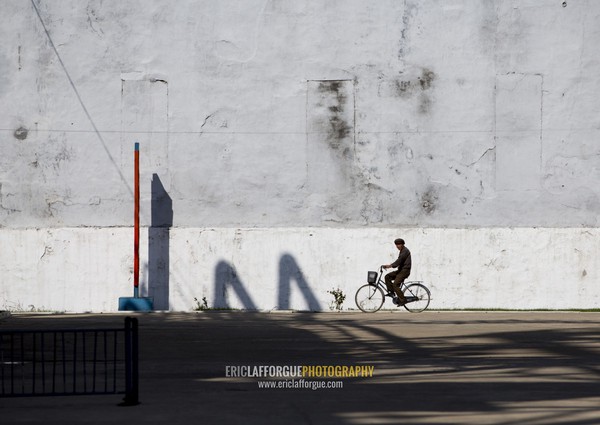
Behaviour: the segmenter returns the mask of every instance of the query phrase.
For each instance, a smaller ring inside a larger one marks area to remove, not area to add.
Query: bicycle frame
[[[407,300],[407,302],[415,301],[419,297],[415,297],[414,294],[406,294],[409,285],[418,283],[422,285],[423,281],[405,281],[400,285],[400,290],[404,293]],[[369,284],[378,287],[384,291],[384,295],[388,293],[387,285],[385,283],[383,267],[380,267],[378,274],[378,277],[376,283],[371,283]]]

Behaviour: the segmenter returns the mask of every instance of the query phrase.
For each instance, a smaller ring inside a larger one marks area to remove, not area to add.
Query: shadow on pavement
[[[100,396],[16,399],[0,399],[0,413],[10,423],[41,420],[48,424],[48,414],[56,415],[56,423],[75,421],[85,413],[85,423],[125,422],[135,420],[150,422],[249,424],[288,424],[449,423],[455,424],[564,423],[579,425],[598,423],[600,360],[600,314],[486,314],[432,313],[386,313],[376,314],[213,312],[202,313],[140,314],[140,407],[114,408],[113,396]],[[260,379],[226,377],[226,366],[301,365],[374,365],[374,376],[326,380],[343,382],[343,388],[329,389],[258,388]],[[0,327],[41,328],[72,326],[90,327],[123,321],[120,315],[54,316],[22,315],[0,322]]]

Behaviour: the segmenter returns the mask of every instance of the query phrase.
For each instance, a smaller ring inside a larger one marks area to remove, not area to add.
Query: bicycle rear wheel
[[[384,294],[380,287],[371,284],[367,284],[360,287],[357,291],[355,296],[355,300],[356,304],[361,311],[366,312],[375,312],[379,310],[382,306],[384,301]]]
[[[430,302],[430,291],[423,285],[419,283],[415,283],[413,284],[409,284],[404,292],[407,302],[404,306],[407,311],[416,313],[424,311],[428,306]]]

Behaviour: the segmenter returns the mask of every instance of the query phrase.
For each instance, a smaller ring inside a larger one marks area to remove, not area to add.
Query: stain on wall
[[[410,0],[405,0],[401,4],[402,10],[401,19],[400,17],[401,25],[398,26],[401,28],[398,46],[399,44],[397,56],[401,61],[410,53],[410,32],[412,28],[412,24],[419,9],[417,4]]]
[[[355,217],[357,211],[350,217],[350,211],[345,210],[346,203],[339,200],[352,194],[356,186],[357,172],[354,161],[355,151],[354,121],[355,117],[354,80],[312,80],[307,82],[307,174],[308,190],[310,194],[323,210],[323,215],[327,220],[338,221],[344,221]]]
[[[141,142],[146,208],[151,174],[157,173],[173,199],[180,226],[317,226],[333,224],[363,226],[376,221],[382,225],[525,226],[596,226],[600,220],[595,207],[600,196],[598,180],[598,81],[598,62],[594,53],[600,37],[592,28],[600,11],[600,4],[569,2],[567,9],[550,2],[500,0],[492,2],[413,0],[374,2],[330,2],[325,9],[304,1],[286,5],[259,0],[224,4],[205,1],[186,1],[174,10],[163,0],[149,0],[143,9],[132,8],[129,2],[85,1],[74,8],[57,2],[15,2],[0,17],[5,41],[0,49],[0,105],[2,206],[0,220],[5,227],[130,225],[131,145]],[[432,186],[438,199],[424,197],[437,208],[428,214],[421,199]]]
[[[382,78],[379,84],[378,93],[379,97],[395,97],[408,102],[413,102],[415,111],[421,114],[428,114],[432,108],[434,87],[437,76],[434,71],[426,67],[402,71],[397,77],[391,78]]]
[[[429,187],[426,192],[421,195],[420,199],[421,203],[421,207],[424,213],[429,214],[433,214],[438,207],[438,196],[435,189],[433,187]]]
[[[21,126],[14,131],[14,137],[18,140],[25,140],[27,137],[29,132],[25,127]]]
[[[331,81],[316,81],[316,96],[312,97],[314,93],[308,93],[311,97],[310,102],[315,102],[314,105],[310,105],[312,118],[312,124],[314,131],[324,136],[330,148],[334,150],[342,157],[347,158],[351,155],[351,151],[353,143],[353,125],[354,103],[352,86],[354,82],[347,80],[333,80]]]

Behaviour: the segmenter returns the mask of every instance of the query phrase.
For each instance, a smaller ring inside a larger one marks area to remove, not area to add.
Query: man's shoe
[[[387,292],[389,293],[385,294],[385,296],[394,298],[396,296],[394,292]]]

